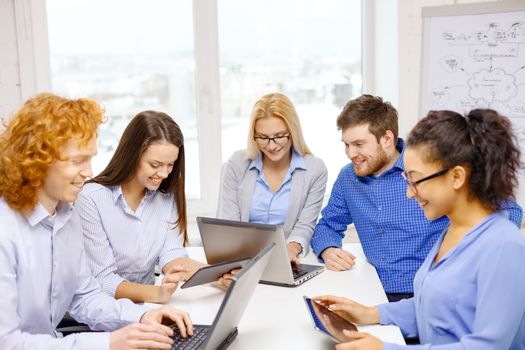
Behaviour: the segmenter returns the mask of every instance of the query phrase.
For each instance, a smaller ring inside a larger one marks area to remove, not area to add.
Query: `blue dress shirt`
[[[2,293],[0,300],[0,349],[46,349],[51,350],[74,349],[109,349],[109,333],[78,333],[62,338],[62,334],[56,331],[57,326],[67,311],[77,321],[88,324],[94,330],[114,330],[133,322],[138,322],[147,309],[126,299],[115,300],[102,291],[99,285],[93,277],[85,259],[80,220],[70,204],[60,203],[54,218],[39,204],[27,218],[9,207],[4,199],[0,197],[0,289]]]
[[[434,262],[444,235],[437,242],[417,273],[414,282],[414,298],[394,303],[379,305],[380,324],[397,324],[406,336],[419,336],[422,345],[409,347],[412,349],[431,349],[454,350],[458,349],[491,350],[500,349],[525,350],[525,239],[517,228],[500,213],[494,213],[486,218],[462,238],[458,245],[445,254],[436,265]],[[406,347],[392,344],[385,344],[384,349],[400,349]]]
[[[81,218],[84,236],[84,242],[89,264],[95,277],[109,295],[114,296],[118,285],[125,280],[145,284],[154,284],[155,264],[161,267],[176,258],[187,256],[186,250],[183,246],[183,237],[178,229],[174,225],[178,217],[177,208],[172,194],[166,194],[159,191],[148,191],[134,213],[125,202],[120,185],[107,187],[99,184],[91,183],[85,185],[75,204]]]
[[[386,293],[413,293],[413,277],[432,247],[448,224],[448,219],[444,217],[431,221],[427,220],[417,202],[406,197],[407,186],[401,175],[404,170],[403,158],[404,144],[403,139],[399,139],[396,147],[401,154],[393,166],[378,176],[359,177],[354,173],[353,165],[349,164],[342,169],[333,187],[328,204],[322,211],[322,217],[315,228],[311,243],[314,252],[319,256],[326,248],[333,247],[341,248],[348,224],[354,223],[365,254],[369,262],[375,266]],[[522,210],[516,203],[508,202],[504,206],[508,211],[511,220],[520,226],[522,217]]]
[[[272,192],[265,178],[262,170],[263,164],[261,155],[250,163],[249,169],[257,169],[258,173],[249,214],[249,222],[259,223],[279,225],[283,225],[287,216],[288,211],[291,187],[291,179],[293,173],[297,168],[307,170],[305,165],[304,158],[294,150],[292,152],[290,166],[281,186],[274,192]]]

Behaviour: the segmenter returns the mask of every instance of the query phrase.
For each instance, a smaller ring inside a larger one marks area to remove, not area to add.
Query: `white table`
[[[357,256],[356,264],[351,270],[342,272],[325,271],[298,287],[290,288],[259,284],[238,326],[239,334],[229,349],[296,349],[334,349],[334,342],[326,336],[315,330],[303,300],[303,295],[312,296],[327,294],[347,297],[367,305],[374,305],[386,302],[387,300],[375,268],[367,262],[360,244],[345,244],[344,248]],[[189,312],[193,322],[197,324],[212,324],[225,292],[214,285],[204,285],[191,288],[177,290],[168,304]],[[359,330],[370,333],[387,342],[405,344],[399,328],[392,326],[358,326]],[[189,255],[196,260],[205,261],[202,247],[188,247]],[[316,257],[310,254],[301,262],[318,264]]]

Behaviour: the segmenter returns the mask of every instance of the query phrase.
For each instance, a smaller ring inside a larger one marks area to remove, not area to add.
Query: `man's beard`
[[[374,157],[369,157],[366,159],[367,167],[362,171],[354,166],[354,170],[357,176],[362,176],[360,177],[368,176],[372,175],[376,173],[388,164],[388,158],[386,153],[380,146]]]

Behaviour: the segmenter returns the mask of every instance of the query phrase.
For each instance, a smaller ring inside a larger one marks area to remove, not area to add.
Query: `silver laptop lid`
[[[255,256],[267,243],[274,242],[276,245],[269,263],[262,277],[263,281],[279,284],[293,286],[295,283],[288,255],[284,233],[281,227],[276,225],[243,222],[212,218],[201,217],[197,217],[197,221],[206,257],[209,264],[215,264],[238,259],[242,257]]]
[[[270,243],[263,248],[256,256],[247,263],[237,275],[235,275],[228,289],[210,330],[210,335],[206,343],[205,350],[217,349],[224,340],[235,330],[262,275],[271,257],[271,251],[275,248],[275,243]]]

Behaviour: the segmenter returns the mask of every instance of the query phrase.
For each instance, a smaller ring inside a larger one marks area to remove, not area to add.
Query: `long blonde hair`
[[[274,117],[281,118],[285,123],[289,131],[293,147],[299,154],[303,156],[308,154],[312,154],[305,142],[300,123],[295,107],[288,97],[281,93],[270,93],[260,98],[254,105],[252,111],[247,143],[246,155],[247,159],[256,159],[260,153],[259,148],[254,139],[255,131],[255,125],[257,120],[268,117]]]

